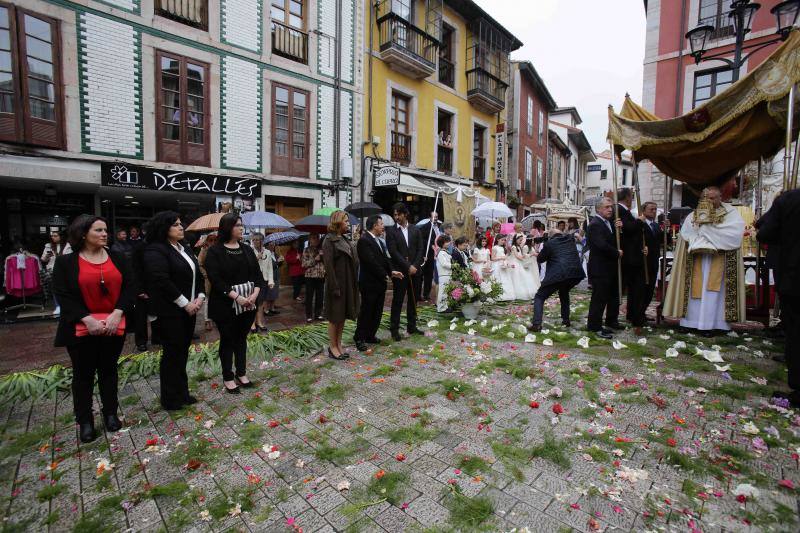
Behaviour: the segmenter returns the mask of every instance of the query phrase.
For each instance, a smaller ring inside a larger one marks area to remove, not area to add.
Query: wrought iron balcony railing
[[[436,71],[436,60],[438,55],[439,43],[435,38],[415,26],[395,13],[390,12],[378,20],[381,58],[394,68],[412,77],[423,78],[428,76]]]
[[[172,19],[187,25],[206,30],[208,29],[208,11],[207,0],[155,0],[155,10],[157,15]]]
[[[308,64],[308,34],[302,31],[275,20],[271,20],[272,46],[272,52],[277,55],[291,59],[304,64]]]
[[[391,134],[391,160],[407,164],[410,163],[410,157],[412,136],[393,131]]]

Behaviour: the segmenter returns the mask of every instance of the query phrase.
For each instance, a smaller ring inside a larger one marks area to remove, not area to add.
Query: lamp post
[[[692,56],[697,64],[703,61],[715,60],[724,62],[731,68],[733,82],[738,81],[741,67],[753,53],[770,45],[786,40],[797,20],[800,9],[800,0],[786,0],[773,7],[770,11],[776,18],[778,28],[776,37],[767,41],[748,45],[744,44],[745,39],[750,30],[755,13],[761,8],[760,4],[746,0],[733,0],[730,5],[730,10],[726,16],[733,22],[735,37],[734,59],[722,56],[729,55],[730,51],[721,52],[706,56],[706,47],[716,28],[710,25],[701,25],[686,33],[686,37],[689,41]],[[742,54],[747,51],[746,55]]]

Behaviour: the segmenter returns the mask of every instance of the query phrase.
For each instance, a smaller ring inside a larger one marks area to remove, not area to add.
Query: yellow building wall
[[[387,137],[391,92],[389,88],[394,83],[402,93],[404,88],[413,93],[410,129],[412,136],[412,167],[436,171],[436,113],[435,102],[439,102],[455,110],[456,124],[455,152],[453,174],[472,179],[473,129],[473,118],[487,126],[485,146],[487,161],[486,181],[492,184],[495,180],[495,127],[498,122],[497,115],[489,115],[472,106],[467,99],[466,57],[467,41],[466,21],[446,6],[443,13],[444,22],[456,29],[454,42],[455,64],[455,90],[438,83],[438,71],[424,79],[414,79],[392,69],[380,59],[380,39],[376,17],[373,15],[373,46],[372,94],[364,100],[364,139],[369,140],[368,98],[372,103],[372,135],[380,137],[380,145],[375,149],[382,159],[390,159],[391,139]],[[419,1],[415,5],[416,25],[424,29],[425,2]],[[364,86],[369,88],[369,50],[365,49],[364,61]],[[369,16],[364,27],[364,42],[369,43]],[[366,145],[364,155],[372,155],[371,147]],[[365,10],[369,14],[370,0],[365,0]],[[506,113],[503,109],[499,122],[504,122]]]

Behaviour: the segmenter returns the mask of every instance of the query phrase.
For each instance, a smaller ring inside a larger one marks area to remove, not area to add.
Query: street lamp
[[[731,10],[728,14],[728,18],[732,21],[736,39],[733,59],[722,57],[729,52],[723,52],[706,56],[706,47],[716,28],[710,25],[701,25],[687,32],[686,37],[689,41],[691,54],[697,65],[702,61],[717,60],[726,63],[731,69],[734,82],[738,80],[741,66],[755,52],[768,46],[787,39],[797,20],[800,9],[800,0],[785,0],[774,7],[769,11],[776,17],[778,37],[767,41],[744,46],[745,36],[750,32],[754,15],[761,8],[760,4],[744,0],[733,0],[730,6]],[[744,57],[742,53],[746,50],[750,50]]]

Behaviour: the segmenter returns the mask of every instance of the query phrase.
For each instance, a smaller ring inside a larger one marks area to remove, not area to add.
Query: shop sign
[[[400,171],[399,167],[388,165],[389,166],[376,167],[374,170],[374,186],[379,187],[396,186],[400,184]]]
[[[235,195],[243,197],[253,197],[258,195],[260,190],[260,181],[256,179],[213,175],[137,166],[125,163],[101,163],[101,185],[120,188],[141,189],[174,192],[206,193],[218,195]]]
[[[594,165],[587,165],[587,171],[590,172],[597,171],[601,171],[603,166],[598,164],[596,165],[592,164]]]
[[[496,182],[502,182],[504,179],[505,155],[506,147],[506,141],[505,124],[501,123],[496,126],[495,146],[496,150],[495,161],[495,178]]]

